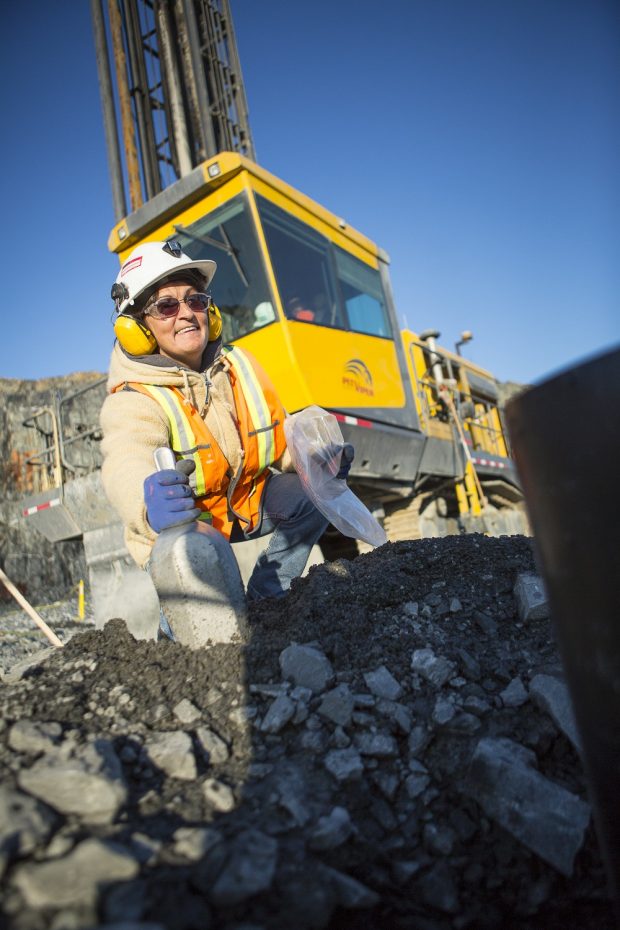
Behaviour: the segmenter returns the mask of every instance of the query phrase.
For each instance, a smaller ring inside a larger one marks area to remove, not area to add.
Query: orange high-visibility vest
[[[283,426],[285,413],[273,386],[258,362],[247,352],[236,347],[226,347],[224,351],[231,366],[228,373],[233,393],[242,448],[242,461],[236,475],[197,409],[190,403],[179,388],[129,382],[126,386],[155,398],[166,414],[169,424],[170,446],[178,459],[192,459],[197,467],[189,480],[197,500],[197,505],[211,524],[229,539],[235,520],[239,520],[244,530],[249,531],[257,526],[262,497],[269,474],[268,467],[280,458],[287,446]]]

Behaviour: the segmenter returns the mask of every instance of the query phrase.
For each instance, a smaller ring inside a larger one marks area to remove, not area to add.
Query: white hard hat
[[[160,242],[145,242],[132,252],[123,264],[112,288],[112,297],[115,301],[118,311],[122,313],[133,305],[137,297],[150,287],[162,279],[193,268],[200,272],[206,280],[205,287],[209,284],[216,270],[216,263],[211,260],[193,260],[181,250],[179,243],[175,241]]]

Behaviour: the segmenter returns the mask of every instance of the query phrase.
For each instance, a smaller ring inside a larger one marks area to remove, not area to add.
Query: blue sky
[[[315,0],[311,3],[231,1],[258,163],[317,200],[377,242],[390,255],[392,283],[399,319],[413,330],[440,329],[442,343],[451,347],[464,328],[475,333],[464,353],[503,380],[532,382],[620,342],[620,111],[620,5],[614,0],[397,0]],[[113,219],[89,7],[85,0],[33,1],[3,6],[0,66],[3,144],[1,256],[12,311],[5,316],[0,353],[0,376],[29,379],[89,370],[106,371],[112,342],[110,289],[118,264],[105,247]]]

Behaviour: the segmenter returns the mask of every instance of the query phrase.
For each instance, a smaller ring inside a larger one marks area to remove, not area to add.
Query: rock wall
[[[50,450],[53,435],[51,412],[30,420],[40,410],[55,411],[62,421],[64,434],[69,440],[64,449],[66,462],[65,477],[90,471],[100,464],[99,437],[97,430],[99,411],[106,392],[101,373],[87,372],[35,381],[0,378],[0,566],[29,600],[47,602],[63,596],[87,574],[81,540],[52,544],[33,528],[22,515],[24,497],[55,484],[53,470],[36,463],[53,462]],[[0,602],[11,597],[0,585]],[[24,424],[29,421],[38,423],[40,428]]]

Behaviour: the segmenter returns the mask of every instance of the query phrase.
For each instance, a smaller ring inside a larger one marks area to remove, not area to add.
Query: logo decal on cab
[[[358,358],[353,358],[346,362],[342,379],[343,386],[352,387],[356,392],[370,396],[374,396],[373,380],[370,371],[364,362]]]

